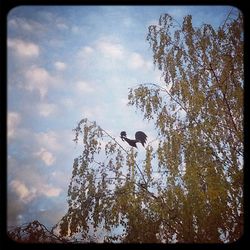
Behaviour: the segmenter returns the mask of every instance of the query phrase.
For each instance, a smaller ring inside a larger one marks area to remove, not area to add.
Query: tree
[[[243,232],[243,33],[243,19],[240,12],[236,18],[231,11],[222,25],[216,31],[210,24],[205,24],[198,28],[192,27],[192,16],[186,16],[181,25],[169,15],[165,14],[160,17],[158,25],[150,25],[147,38],[153,52],[154,63],[161,71],[165,81],[165,86],[154,83],[141,84],[138,88],[130,89],[128,96],[129,104],[141,110],[145,120],[153,121],[158,134],[158,145],[156,149],[149,143],[146,147],[145,160],[139,164],[137,151],[132,148],[128,151],[113,137],[97,124],[86,119],[82,119],[74,130],[76,143],[82,137],[83,153],[74,160],[71,180],[68,191],[68,211],[52,230],[58,229],[61,237],[75,238],[83,242],[89,242],[91,236],[95,241],[114,242],[197,242],[201,243],[212,242],[231,242],[237,240]],[[154,179],[154,170],[162,177],[158,180]]]

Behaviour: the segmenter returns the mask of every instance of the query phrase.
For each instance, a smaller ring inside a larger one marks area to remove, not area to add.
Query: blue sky
[[[72,130],[82,118],[87,118],[91,121],[95,121],[119,141],[123,143],[119,137],[120,131],[125,130],[129,136],[133,136],[136,130],[142,130],[146,132],[149,141],[154,140],[157,136],[152,124],[142,120],[142,115],[132,107],[127,106],[128,89],[144,82],[152,82],[163,84],[160,72],[153,66],[152,53],[146,38],[148,26],[157,23],[161,14],[168,13],[181,22],[184,16],[188,14],[192,14],[194,26],[198,26],[204,23],[209,23],[216,27],[223,23],[232,6],[93,6],[21,6],[11,10],[8,16],[7,29],[8,63],[8,101],[7,105],[8,117],[8,208],[8,226],[15,226],[37,219],[50,228],[63,216],[67,209],[67,192],[71,174],[73,161],[81,151],[81,144],[76,146],[72,140],[74,136]]]

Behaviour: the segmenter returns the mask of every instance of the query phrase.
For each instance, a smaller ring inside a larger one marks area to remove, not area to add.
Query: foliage
[[[141,110],[145,119],[153,121],[158,132],[158,148],[153,148],[149,143],[146,149],[145,159],[139,167],[137,160],[137,152],[132,149],[127,151],[110,135],[96,124],[84,119],[80,122],[75,130],[77,142],[82,133],[84,150],[81,156],[74,161],[72,176],[68,194],[69,209],[59,224],[61,235],[73,235],[79,232],[83,240],[89,235],[95,235],[98,239],[98,229],[103,231],[104,242],[229,242],[237,240],[242,235],[243,205],[243,99],[243,21],[240,12],[237,18],[233,18],[230,12],[224,23],[216,31],[210,24],[205,24],[198,28],[192,27],[192,16],[186,16],[181,25],[168,14],[162,15],[159,20],[159,25],[150,25],[147,39],[153,51],[154,63],[162,72],[166,85],[162,86],[155,84],[142,84],[138,87],[129,91],[129,104]],[[161,178],[156,181],[153,177],[153,170],[157,170]]]
[[[154,56],[154,62],[162,72],[166,85],[162,86],[155,84],[142,84],[136,89],[131,89],[129,95],[129,104],[134,105],[144,113],[144,118],[154,120],[159,136],[159,145],[157,151],[160,169],[169,170],[166,180],[168,187],[165,191],[164,197],[175,206],[174,211],[178,213],[181,226],[175,221],[170,222],[175,231],[171,232],[167,226],[164,227],[165,235],[172,237],[175,233],[178,242],[220,242],[223,237],[225,241],[236,241],[242,234],[243,205],[242,201],[243,195],[243,58],[243,22],[241,14],[234,20],[229,21],[230,13],[222,26],[216,31],[211,25],[205,24],[199,28],[194,28],[192,24],[192,16],[185,16],[182,26],[167,14],[160,16],[159,25],[150,26],[147,38],[152,48]]]
[[[157,233],[157,227],[152,231],[151,226],[159,224],[159,219],[155,213],[149,209],[149,204],[157,198],[144,187],[149,184],[146,180],[150,179],[150,161],[145,161],[141,169],[136,162],[137,156],[137,152],[133,149],[127,151],[110,135],[106,131],[102,129],[94,122],[82,119],[75,130],[76,136],[75,141],[79,141],[79,135],[82,134],[84,149],[82,155],[74,161],[71,181],[69,186],[68,197],[68,203],[69,207],[68,211],[57,226],[60,226],[60,235],[65,236],[72,236],[78,232],[79,236],[83,241],[90,235],[95,235],[99,237],[100,233],[105,231],[105,242],[112,242],[121,241],[130,242],[136,242],[157,241],[155,234]],[[147,148],[147,157],[149,160],[152,153],[152,149],[149,145]],[[115,227],[125,231],[118,235],[113,234]],[[141,226],[144,220],[143,231]],[[100,163],[98,157],[103,160]]]

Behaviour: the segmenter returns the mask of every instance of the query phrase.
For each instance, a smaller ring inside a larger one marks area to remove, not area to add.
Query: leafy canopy
[[[145,83],[129,90],[128,97],[129,104],[142,112],[144,119],[152,121],[158,134],[156,147],[149,143],[146,147],[145,160],[138,162],[138,152],[132,148],[127,150],[113,137],[97,124],[86,119],[82,119],[74,130],[76,135],[75,140],[83,145],[82,154],[74,160],[71,179],[68,191],[68,211],[52,230],[59,230],[60,236],[85,242],[93,241],[118,242],[167,242],[200,242],[233,242],[241,236],[243,229],[243,19],[240,12],[236,18],[231,11],[219,28],[215,30],[210,24],[204,24],[199,27],[193,27],[191,16],[185,16],[181,25],[168,14],[160,15],[159,25],[151,25],[148,30],[147,40],[152,48],[154,64],[160,69],[166,85],[159,85],[155,83]],[[155,171],[159,178],[155,178]]]

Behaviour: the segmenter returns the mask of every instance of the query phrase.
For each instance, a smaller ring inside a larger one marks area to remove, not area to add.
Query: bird
[[[120,137],[123,141],[125,140],[130,146],[134,147],[138,148],[137,147],[136,143],[139,142],[141,143],[144,148],[144,144],[145,144],[147,139],[147,135],[143,132],[141,131],[137,131],[135,134],[135,139],[131,139],[127,138],[127,135],[125,131],[123,131],[120,133]]]

